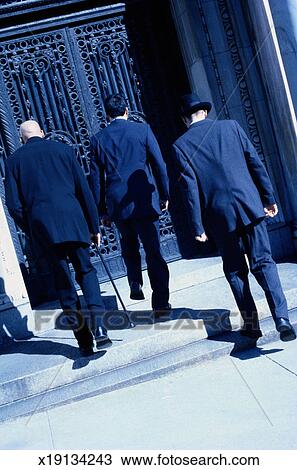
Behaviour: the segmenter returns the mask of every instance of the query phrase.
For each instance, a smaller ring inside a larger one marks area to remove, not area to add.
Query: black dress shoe
[[[259,329],[254,329],[242,328],[240,331],[240,335],[243,336],[253,339],[258,339],[263,336],[261,330]]]
[[[137,282],[132,282],[130,286],[131,291],[130,292],[130,298],[134,300],[144,300],[145,298],[144,294],[142,290],[142,286]]]
[[[170,303],[169,302],[166,306],[158,308],[153,308],[153,312],[156,317],[164,315],[168,315],[168,312],[172,310],[172,307]]]
[[[282,318],[277,318],[275,322],[277,331],[280,333],[280,339],[285,342],[295,340],[296,338],[296,333],[293,327],[288,319]]]
[[[106,348],[112,345],[112,342],[108,336],[108,334],[106,328],[99,326],[98,325],[93,333],[96,344],[96,348],[99,349]]]
[[[79,350],[81,357],[86,357],[90,356],[94,354],[93,347],[91,346],[89,347],[79,347]]]
[[[109,347],[113,344],[110,338],[106,335],[107,336],[100,336],[95,338],[96,346],[97,349],[104,349]]]

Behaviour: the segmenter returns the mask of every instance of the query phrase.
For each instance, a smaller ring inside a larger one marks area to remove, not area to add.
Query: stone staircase
[[[109,332],[114,344],[111,348],[98,352],[91,358],[80,358],[71,332],[54,329],[55,319],[60,309],[48,305],[29,316],[28,328],[34,332],[35,336],[27,340],[12,341],[1,349],[0,362],[1,377],[0,392],[0,422],[23,415],[28,415],[52,407],[92,395],[99,395],[120,387],[129,386],[137,382],[153,378],[181,367],[207,360],[213,359],[224,354],[234,354],[238,351],[255,346],[250,340],[241,337],[236,331],[240,326],[240,318],[229,287],[224,277],[220,257],[194,260],[181,260],[170,264],[172,314],[155,321],[150,310],[150,290],[146,272],[145,276],[145,292],[147,300],[139,302],[130,301],[126,279],[118,279],[117,285],[127,306],[131,320],[136,324],[134,329],[114,329]],[[291,311],[291,320],[297,326],[297,265],[293,263],[279,263],[279,271]],[[264,337],[258,341],[258,346],[278,338],[261,289],[251,277],[251,285],[260,315]],[[110,308],[114,308],[116,301],[111,284],[107,283],[102,286],[103,295]]]

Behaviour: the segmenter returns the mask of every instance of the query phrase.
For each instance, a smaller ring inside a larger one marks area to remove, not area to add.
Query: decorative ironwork
[[[87,82],[92,100],[95,110],[91,124],[92,130],[96,129],[99,122],[101,128],[106,127],[106,119],[105,112],[102,105],[104,98],[111,93],[121,93],[128,98],[129,106],[132,111],[142,111],[142,107],[140,99],[140,92],[137,82],[137,78],[133,69],[133,61],[129,53],[129,44],[126,31],[122,17],[118,17],[76,28],[73,29],[76,39]]]
[[[104,98],[110,93],[120,92],[127,96],[132,116],[142,116],[139,82],[133,68],[133,61],[130,56],[128,39],[122,15],[78,25],[72,28],[60,29],[10,40],[0,43],[0,64],[3,80],[1,87],[5,92],[14,123],[13,131],[7,123],[3,139],[0,143],[0,154],[5,156],[14,150],[18,143],[17,129],[24,120],[35,119],[44,127],[46,138],[55,139],[74,146],[86,176],[89,170],[90,135],[106,125],[106,117],[103,105]],[[114,225],[111,229],[101,228],[102,242],[100,249],[114,275],[124,275],[125,269],[120,253],[119,236]],[[173,239],[178,254],[173,227],[169,214],[165,213],[161,219],[161,241],[166,252],[169,240]],[[106,275],[95,252],[91,253],[98,272],[99,278],[104,279]],[[4,129],[7,116],[7,106],[2,106],[0,97],[0,120]],[[35,271],[34,255],[27,250],[31,273]],[[9,151],[5,152],[5,145]]]
[[[69,50],[65,36],[61,30],[49,33],[25,38],[15,41],[9,41],[0,45],[0,63],[4,81],[14,118],[17,126],[26,119],[36,119],[43,127],[46,133],[52,133],[57,129],[62,129],[65,135],[77,147],[80,161],[86,173],[88,172],[86,157],[89,147],[88,130],[82,107],[80,96],[69,57]]]

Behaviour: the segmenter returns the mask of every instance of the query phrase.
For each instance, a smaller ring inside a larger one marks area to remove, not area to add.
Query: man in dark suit
[[[173,145],[175,161],[179,171],[179,179],[193,230],[193,235],[199,242],[206,242],[208,233],[214,238],[223,260],[224,273],[230,285],[239,309],[244,319],[244,324],[241,333],[246,336],[257,338],[261,336],[256,306],[251,293],[248,280],[248,268],[245,257],[245,252],[248,258],[250,269],[259,284],[263,289],[274,320],[281,339],[287,341],[295,339],[296,335],[288,317],[287,303],[280,282],[276,266],[272,258],[265,217],[274,217],[278,211],[270,179],[255,149],[238,123],[232,120],[211,120],[206,117],[211,108],[211,103],[201,102],[195,93],[182,97],[182,116],[188,129]]]
[[[169,194],[167,171],[156,139],[148,124],[128,121],[128,111],[125,98],[118,93],[107,98],[105,102],[105,108],[110,124],[92,138],[93,156],[91,163],[90,185],[103,223],[108,225],[114,221],[120,233],[122,253],[127,269],[128,279],[131,291],[130,295],[132,299],[140,300],[144,298],[142,287],[143,283],[139,239],[142,243],[146,254],[147,267],[152,289],[152,308],[157,311],[170,308],[169,299],[169,273],[167,265],[161,254],[159,235],[159,217],[162,210],[167,210]],[[158,193],[152,176],[155,177]]]
[[[44,251],[49,253],[52,260],[56,286],[64,313],[63,320],[73,329],[82,356],[93,354],[93,333],[98,347],[106,346],[111,344],[106,331],[102,326],[104,307],[95,270],[90,261],[89,248],[91,240],[100,245],[99,222],[96,207],[86,179],[78,162],[74,149],[66,144],[44,140],[44,133],[36,121],[26,121],[21,126],[20,131],[23,144],[6,162],[5,188],[6,192],[6,204],[11,215],[22,230],[38,242],[38,246]],[[76,279],[82,290],[91,315],[90,328],[81,312],[81,306],[69,272],[68,260],[70,260],[76,273]]]

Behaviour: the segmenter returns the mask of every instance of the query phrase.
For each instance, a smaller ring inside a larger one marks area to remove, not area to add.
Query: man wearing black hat
[[[206,118],[211,108],[211,103],[201,101],[195,93],[182,97],[181,113],[188,130],[173,144],[174,156],[179,174],[179,179],[196,241],[206,242],[208,233],[214,238],[223,260],[223,268],[244,321],[241,334],[257,339],[262,335],[259,324],[257,309],[249,287],[248,276],[248,266],[245,258],[247,254],[250,269],[259,284],[263,289],[281,340],[288,341],[296,338],[295,331],[289,321],[287,303],[280,282],[276,266],[272,258],[265,218],[277,216],[278,211],[273,190],[268,174],[256,151],[243,130],[235,120],[220,120],[214,121]]]

